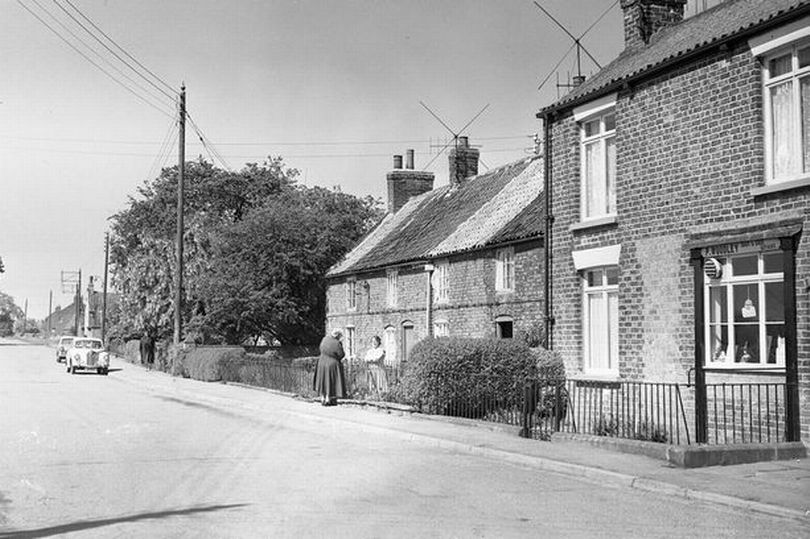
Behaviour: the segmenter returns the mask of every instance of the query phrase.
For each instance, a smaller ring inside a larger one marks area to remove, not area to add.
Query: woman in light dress
[[[387,377],[383,365],[385,357],[385,351],[381,344],[381,337],[374,335],[371,340],[371,347],[366,353],[364,359],[368,368],[368,383],[369,387],[378,397],[383,393],[388,391],[388,386]]]

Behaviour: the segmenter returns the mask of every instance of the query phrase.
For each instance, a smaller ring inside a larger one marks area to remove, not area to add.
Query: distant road
[[[635,491],[601,487],[580,480],[407,442],[383,432],[363,433],[360,427],[340,426],[299,415],[314,405],[248,389],[173,379],[116,360],[109,376],[67,374],[63,365],[55,362],[53,349],[40,346],[0,346],[0,537],[44,537],[63,534],[79,537],[377,537],[695,537],[802,537],[802,524]],[[210,404],[195,403],[174,390],[181,386],[211,397]],[[240,398],[262,403],[262,412],[237,405]],[[239,397],[230,404],[219,398],[224,394]]]

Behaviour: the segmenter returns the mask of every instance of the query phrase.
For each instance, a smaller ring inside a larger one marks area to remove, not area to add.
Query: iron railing
[[[707,444],[765,443],[786,441],[786,399],[787,383],[721,383],[706,385],[707,401]]]

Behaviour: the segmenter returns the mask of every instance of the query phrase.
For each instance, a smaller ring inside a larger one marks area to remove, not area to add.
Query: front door
[[[402,357],[403,361],[408,361],[410,356],[411,349],[412,349],[415,343],[414,327],[412,323],[407,323],[407,322],[403,324],[402,341]]]

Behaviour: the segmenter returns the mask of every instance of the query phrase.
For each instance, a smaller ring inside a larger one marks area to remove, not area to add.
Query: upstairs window
[[[763,61],[763,71],[766,135],[767,180],[770,184],[798,179],[810,175],[810,42],[804,42],[765,57]]]
[[[445,303],[449,302],[449,262],[446,260],[436,262],[433,277],[433,284],[435,292],[434,300],[438,303]]]
[[[581,214],[583,220],[615,215],[616,211],[616,149],[615,144],[616,122],[614,110],[610,109],[600,114],[583,119],[580,123],[581,143]]]
[[[510,247],[497,250],[496,255],[496,291],[505,292],[510,292],[514,291],[515,274],[514,255],[514,249]]]
[[[398,299],[397,289],[398,285],[398,274],[397,270],[389,270],[387,273],[387,305],[390,307],[396,307]]]
[[[355,280],[351,280],[346,282],[346,297],[347,303],[346,303],[348,311],[355,311],[357,307],[357,284]]]

